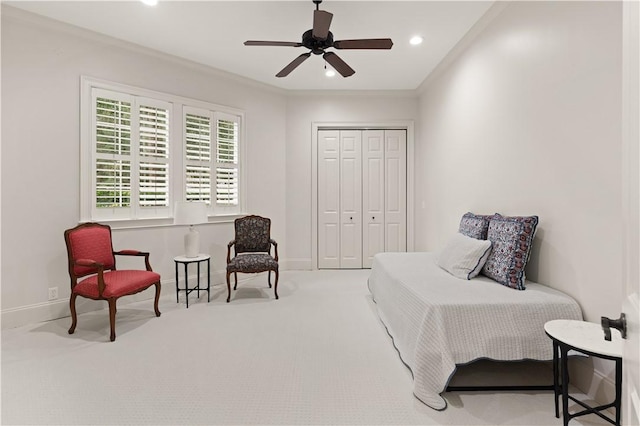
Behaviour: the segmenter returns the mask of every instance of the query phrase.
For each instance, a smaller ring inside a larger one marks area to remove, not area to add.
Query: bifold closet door
[[[385,252],[405,252],[407,248],[407,154],[406,130],[385,130],[385,151],[384,156],[385,160],[384,183],[385,216],[384,229]]]
[[[318,267],[322,269],[339,268],[370,268],[375,253],[393,251],[406,251],[406,130],[318,130]]]
[[[376,253],[385,252],[385,187],[384,183],[385,155],[385,130],[368,130],[363,132],[362,141],[363,147],[362,151],[363,163],[362,169],[363,231],[363,261],[362,266],[369,269],[372,265],[373,257]]]
[[[340,149],[339,131],[322,130],[318,132],[318,253],[318,268],[340,268]]]
[[[372,266],[374,254],[382,252],[406,252],[406,130],[368,130],[363,132],[363,178],[362,182],[363,192],[363,267],[368,269]]]
[[[340,234],[340,268],[362,268],[362,140],[362,132],[357,130],[346,131],[342,130],[340,134]]]
[[[362,200],[361,173],[361,131],[343,131],[323,130],[318,133],[318,268],[362,268],[362,215],[361,206]]]

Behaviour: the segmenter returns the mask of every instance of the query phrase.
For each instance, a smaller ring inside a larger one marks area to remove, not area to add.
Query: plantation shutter
[[[239,207],[239,178],[240,174],[239,163],[239,117],[226,114],[216,114],[216,155],[215,162],[216,208],[219,210],[233,212],[237,211]]]
[[[170,105],[158,106],[157,102],[141,99],[138,106],[139,130],[138,188],[139,194],[139,208],[160,207],[169,207],[169,115]]]
[[[95,219],[130,216],[131,206],[132,174],[132,110],[133,98],[119,93],[102,90],[95,90],[92,94],[92,114],[93,130],[92,134],[93,146],[92,161],[94,165],[92,180],[93,195],[92,212]]]
[[[170,196],[169,191],[170,103],[97,88],[92,90],[92,183],[93,200],[90,218],[97,220],[166,217],[169,213]]]
[[[212,140],[212,133],[211,128],[212,120],[210,111],[199,111],[192,108],[185,108],[184,120],[185,138],[185,195],[187,201],[197,201],[204,202],[211,206],[211,180],[212,158],[211,150]]]

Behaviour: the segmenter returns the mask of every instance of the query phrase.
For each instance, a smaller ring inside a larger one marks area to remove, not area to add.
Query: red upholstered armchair
[[[110,226],[94,223],[84,223],[65,231],[64,235],[68,254],[68,267],[71,280],[71,288],[70,307],[72,319],[72,324],[68,332],[73,335],[77,322],[75,302],[77,296],[81,296],[95,300],[106,300],[109,306],[110,326],[110,340],[115,341],[115,329],[116,301],[120,297],[137,293],[146,289],[152,285],[156,286],[154,308],[156,316],[161,316],[158,305],[161,290],[160,275],[152,271],[149,261],[149,253],[132,250],[113,251]],[[134,256],[144,257],[146,270],[117,270],[115,255]]]
[[[274,291],[276,300],[278,297],[277,288],[279,275],[277,242],[270,237],[271,219],[253,215],[235,219],[235,239],[228,243],[226,277],[228,292],[227,304],[230,300],[230,275],[234,273],[234,291],[237,287],[237,273],[256,273],[268,271],[268,284],[271,289],[271,272],[275,272],[275,284]],[[236,255],[231,259],[231,250],[233,246]],[[274,258],[271,254],[271,246],[274,246]]]

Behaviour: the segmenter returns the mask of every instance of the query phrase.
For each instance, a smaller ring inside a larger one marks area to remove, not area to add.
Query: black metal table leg
[[[567,355],[568,353],[568,349],[565,345],[560,345],[561,359],[562,381],[561,385],[562,389],[563,420],[564,426],[567,426],[570,419],[570,416],[568,410],[568,390],[569,386],[568,363]]]
[[[200,284],[200,262],[197,262],[197,296],[199,300]]]
[[[554,392],[555,414],[556,418],[559,418],[559,404],[558,399],[560,395],[559,373],[558,362],[559,362],[558,357],[558,344],[554,339],[553,344],[553,374]]]
[[[622,358],[620,358],[615,360],[616,366],[616,391],[615,400],[614,404],[616,412],[616,417],[615,424],[620,426],[621,416],[621,408],[622,386]]]
[[[207,285],[207,292],[208,304],[210,301],[210,259],[207,259],[207,276],[208,280]]]
[[[189,306],[188,298],[189,294],[188,279],[188,272],[187,267],[188,269],[188,263],[184,263],[185,273],[185,288],[186,304],[186,308],[190,307]]]
[[[175,271],[176,289],[176,303],[179,303],[179,290],[178,279],[179,281],[178,272],[178,262],[175,262]]]

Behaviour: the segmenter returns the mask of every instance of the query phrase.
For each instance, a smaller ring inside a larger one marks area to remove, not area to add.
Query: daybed
[[[429,252],[408,253],[379,253],[374,258],[368,284],[380,317],[392,339],[402,360],[413,371],[414,395],[425,404],[435,409],[445,409],[447,404],[440,394],[444,391],[457,366],[482,358],[502,361],[521,360],[552,360],[552,346],[544,331],[545,322],[556,319],[582,319],[581,309],[575,300],[565,294],[544,285],[522,279],[524,291],[515,289],[482,275],[470,280],[455,277],[437,265],[438,254]]]

